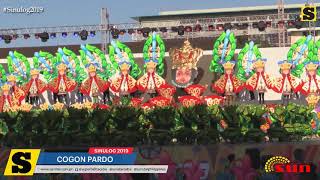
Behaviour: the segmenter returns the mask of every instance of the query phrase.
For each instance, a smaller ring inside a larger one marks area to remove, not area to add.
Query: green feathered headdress
[[[164,71],[164,65],[165,47],[164,43],[159,34],[156,34],[154,31],[153,34],[148,37],[144,45],[143,50],[143,57],[145,62],[152,61],[157,63],[157,68],[156,68],[158,76],[159,75],[163,75]],[[152,54],[150,58],[149,52],[151,47],[151,52]],[[159,57],[157,57],[157,55],[159,52]],[[146,65],[143,67],[146,68]]]
[[[234,54],[236,47],[236,40],[234,34],[229,31],[231,30],[226,30],[228,31],[223,32],[215,42],[214,44],[213,53],[213,58],[210,65],[209,69],[211,72],[222,73],[223,73],[223,69],[222,64],[224,61],[229,61],[233,59]],[[222,49],[220,54],[219,49],[222,45]],[[230,47],[229,51],[228,48],[228,47]]]
[[[118,41],[112,41],[110,46],[109,44],[109,57],[114,67],[120,70],[119,67],[119,63],[126,62],[130,63],[131,67],[130,75],[134,78],[136,79],[141,74],[141,70],[138,65],[135,61],[132,53],[129,47],[117,40]],[[129,59],[125,59],[122,55],[122,53],[126,53]],[[118,60],[119,58],[121,62],[117,62],[115,56],[118,56]]]

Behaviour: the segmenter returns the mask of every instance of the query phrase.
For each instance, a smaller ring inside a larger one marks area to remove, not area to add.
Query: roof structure
[[[231,13],[254,12],[264,11],[277,12],[279,6],[275,5],[270,5],[268,6],[254,6],[244,7],[224,8],[204,9],[185,10],[169,11],[161,11],[158,15],[148,16],[144,16],[132,17],[134,20],[141,21],[145,19],[154,19],[170,17],[180,16],[191,15],[195,16],[196,15],[223,15]],[[283,7],[286,11],[295,10],[300,10],[301,7],[305,5],[306,4],[287,4]],[[320,6],[320,3],[316,3],[313,5],[317,6]]]
[[[188,10],[170,11],[163,11],[159,13],[160,16],[173,15],[178,15],[197,14],[218,13],[235,12],[237,12],[254,11],[267,10],[277,10],[279,6],[275,5],[270,5],[268,6],[256,6],[244,7],[226,8],[209,9],[195,10]],[[300,8],[306,4],[288,4],[283,6],[286,9],[295,9]],[[316,7],[320,5],[320,3],[315,3]]]

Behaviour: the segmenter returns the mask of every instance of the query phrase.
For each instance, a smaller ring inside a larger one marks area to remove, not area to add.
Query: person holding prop
[[[255,72],[246,82],[246,88],[251,91],[257,91],[259,96],[259,104],[264,104],[265,99],[264,98],[265,93],[267,90],[268,89],[272,89],[272,88],[274,84],[274,79],[269,76],[265,71],[265,64],[267,60],[265,59],[257,59],[256,61],[255,59],[253,66],[255,70]]]
[[[58,62],[56,66],[57,68],[57,73],[56,78],[55,78],[50,82],[48,84],[48,89],[54,93],[57,94],[58,98],[58,100],[60,103],[64,103],[68,104],[68,93],[73,91],[76,88],[77,84],[76,82],[68,77],[67,76],[67,65],[62,62]]]
[[[119,98],[126,97],[130,97],[137,90],[135,77],[136,78],[141,72],[141,71],[138,66],[135,62],[133,58],[133,54],[132,54],[130,49],[124,44],[119,41],[112,41],[110,46],[109,47],[109,53],[110,59],[113,64],[113,66],[117,68],[120,73],[116,73],[114,77],[111,78],[110,90],[112,94]]]
[[[96,71],[100,78],[104,81],[108,82],[108,79],[116,72],[114,72],[116,68],[112,69],[112,64],[107,62],[106,56],[103,51],[102,51],[98,48],[92,45],[88,44],[84,45],[81,45],[80,48],[81,48],[79,51],[81,60],[83,65],[94,64],[96,67]],[[105,105],[110,98],[108,88],[103,92],[103,101]],[[81,91],[80,94],[82,94]]]
[[[35,69],[31,69],[30,73],[31,77],[29,81],[25,84],[22,87],[22,89],[27,96],[27,102],[28,102],[33,105],[39,105],[39,97],[43,92],[47,90],[47,86],[45,82],[38,78],[40,73],[39,70],[34,68]]]
[[[302,85],[300,91],[302,94],[306,96],[306,100],[309,105],[314,106],[318,103],[319,98],[320,82],[320,77],[317,73],[319,62],[315,60],[311,60],[304,63],[305,66],[306,76],[302,81]]]
[[[232,105],[234,101],[235,97],[236,94],[240,92],[243,88],[244,87],[242,82],[233,74],[233,70],[235,65],[235,62],[231,61],[226,61],[223,65],[224,69],[224,73],[212,86],[212,88],[218,92],[219,94],[223,94],[225,97],[226,98],[225,103],[227,105]]]
[[[160,76],[164,73],[164,68],[163,59],[164,61],[165,48],[162,40],[159,35],[157,35],[154,31],[152,35],[152,36],[149,37],[146,42],[144,46],[143,53],[144,51],[144,59],[146,72],[143,76],[138,79],[137,83],[137,87],[141,92],[149,94],[151,98],[155,97],[157,93],[157,89],[161,86],[165,84],[165,80]]]
[[[13,74],[9,74],[8,76],[7,74],[7,80],[10,86],[10,92],[15,99],[16,99],[18,103],[17,105],[20,105],[23,100],[24,100],[26,95],[24,91],[17,85],[17,75]]]
[[[10,91],[11,85],[8,83],[4,83],[1,88],[2,92],[0,98],[0,112],[6,112],[11,110],[11,108],[19,104],[18,100],[16,99],[15,99],[14,95],[12,95]]]
[[[105,92],[108,88],[109,87],[109,83],[101,78],[100,77],[97,73],[97,65],[93,64],[87,64],[86,67],[88,71],[88,75],[89,77],[85,79],[82,83],[80,87],[80,92],[85,95],[87,96],[91,96],[93,99],[93,103],[99,103],[99,96]]]
[[[276,78],[276,82],[274,87],[273,88],[274,91],[278,93],[282,93],[282,96],[283,104],[286,105],[289,103],[289,99],[292,92],[297,93],[299,90],[300,92],[301,84],[301,80],[291,74],[291,70],[292,64],[286,60],[278,62],[278,63],[280,67],[281,77]]]

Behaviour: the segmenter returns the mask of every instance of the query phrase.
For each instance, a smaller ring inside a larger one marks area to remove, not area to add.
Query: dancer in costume
[[[109,53],[110,59],[112,62],[115,68],[116,68],[120,71],[120,75],[117,72],[115,76],[111,78],[110,90],[115,96],[122,97],[127,97],[129,96],[137,90],[135,77],[137,77],[141,72],[141,71],[138,66],[134,61],[133,56],[130,49],[124,44],[119,41],[112,41],[110,46],[109,47]],[[132,68],[130,72],[130,70],[131,66]]]
[[[235,63],[231,61],[228,61],[223,64],[224,70],[224,75],[223,75],[212,85],[212,89],[216,90],[219,94],[223,94],[226,98],[226,105],[231,105],[234,101],[235,95],[240,92],[243,88],[244,87],[242,82],[234,75],[233,74],[233,69],[235,65]]]
[[[61,103],[66,102],[64,103],[68,104],[68,99],[67,97],[68,93],[72,91],[76,88],[77,84],[76,82],[68,77],[67,78],[66,72],[67,74],[67,65],[61,62],[59,62],[56,67],[58,72],[57,77],[52,80],[52,81],[48,83],[48,89],[54,93],[57,94],[59,102]],[[56,99],[55,102],[56,104]]]
[[[78,91],[76,91],[78,95],[78,101],[82,102],[82,95],[79,91],[80,85],[84,79],[85,79],[87,74],[84,69],[84,67],[82,66],[78,57],[73,51],[65,47],[63,48],[58,48],[56,55],[56,59],[57,63],[62,62],[67,66],[68,70],[67,72],[66,70],[66,75],[71,79],[77,83],[76,90]],[[61,100],[62,96],[61,95],[55,94],[55,99],[60,98]]]
[[[155,97],[157,92],[156,90],[161,86],[165,84],[165,80],[160,76],[164,73],[163,65],[164,67],[163,61],[165,52],[165,48],[162,40],[159,35],[158,35],[154,32],[147,40],[144,46],[144,59],[146,72],[137,82],[137,87],[141,92],[150,94],[151,97]]]
[[[38,78],[40,73],[38,69],[32,69],[30,73],[31,77],[31,78],[27,83],[22,86],[22,89],[27,96],[27,102],[28,102],[33,105],[38,105],[39,103],[39,97],[43,92],[47,90],[47,86],[45,82]]]
[[[273,78],[272,78],[266,73],[265,72],[265,65],[266,59],[256,59],[253,65],[255,70],[255,72],[246,82],[246,88],[251,91],[257,91],[259,95],[259,102],[260,104],[264,104],[264,95],[267,90],[268,89],[272,89],[274,82]]]
[[[304,69],[305,63],[306,63],[311,59],[317,59],[317,51],[315,47],[313,39],[312,35],[307,35],[309,36],[304,36],[300,38],[293,44],[291,46],[287,54],[287,58],[288,60],[292,65],[291,74],[297,77],[301,78],[301,75],[305,73],[305,67]],[[296,93],[296,98],[299,99],[299,92]]]
[[[113,72],[116,70],[111,68],[112,64],[107,62],[106,56],[103,51],[96,47],[88,44],[84,45],[82,45],[80,46],[81,50],[79,50],[80,55],[82,62],[83,65],[94,64],[96,67],[96,71],[100,78],[105,81],[109,81],[107,80],[116,72]],[[110,98],[109,95],[108,87],[103,93],[103,101],[105,105]],[[81,91],[80,94],[82,94]]]
[[[280,69],[282,76],[278,78],[276,78],[276,82],[273,88],[274,91],[278,93],[282,93],[282,96],[283,104],[286,105],[289,103],[289,99],[292,92],[296,93],[296,92],[300,91],[301,85],[301,80],[291,74],[291,70],[292,64],[289,62],[285,60],[286,61],[280,61],[278,64],[280,65]]]
[[[125,62],[120,62],[119,65],[121,73],[121,75],[111,82],[110,88],[112,91],[113,92],[118,94],[118,96],[129,96],[136,91],[136,81],[133,77],[129,75],[130,67],[131,66],[130,62],[124,61]]]
[[[7,83],[6,83],[4,84],[3,84],[1,88],[2,92],[1,96],[0,97],[0,112],[5,112],[10,111],[11,107],[12,107],[19,104],[18,100],[16,99],[15,98],[10,91],[10,87],[11,85]]]
[[[13,96],[18,102],[18,105],[20,105],[22,101],[23,101],[26,95],[24,91],[17,85],[17,75],[13,74],[9,74],[11,75],[7,75],[7,80],[10,86],[10,92]]]
[[[93,64],[88,64],[87,67],[89,77],[83,81],[80,87],[80,92],[85,95],[90,96],[93,98],[93,102],[96,103],[100,102],[99,101],[99,96],[105,92],[108,88],[109,87],[109,83],[108,82],[103,80],[98,74],[97,76],[97,65]]]
[[[307,96],[310,95],[318,95],[320,87],[320,78],[317,74],[317,70],[319,63],[320,62],[314,61],[310,61],[305,63],[305,68],[307,75],[305,79],[303,80],[301,89],[301,93]]]

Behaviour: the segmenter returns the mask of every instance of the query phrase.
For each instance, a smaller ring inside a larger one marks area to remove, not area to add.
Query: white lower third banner
[[[34,173],[102,173],[153,173],[167,173],[168,165],[37,165]]]

